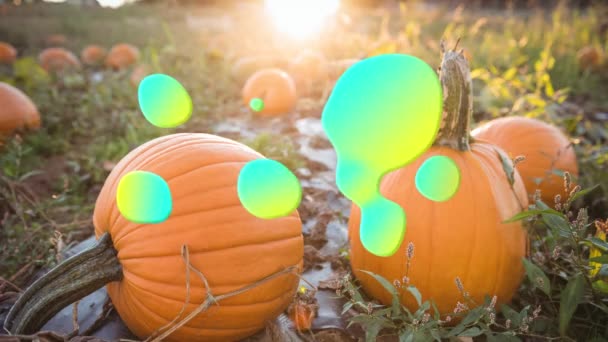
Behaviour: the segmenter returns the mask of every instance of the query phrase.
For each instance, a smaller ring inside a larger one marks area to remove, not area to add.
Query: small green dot
[[[128,220],[135,223],[142,223],[147,224],[163,222],[168,218],[172,210],[172,199],[169,187],[165,180],[160,176],[151,172],[141,171],[134,171],[128,173],[122,177],[118,185],[116,197],[117,206],[121,214]]]
[[[257,159],[246,164],[240,172],[237,184],[237,189],[239,198],[245,209],[255,216],[265,219],[271,219],[288,215],[296,209],[299,205],[301,200],[302,192],[301,186],[298,179],[289,169],[279,162],[269,159]]]
[[[251,109],[256,112],[259,112],[263,110],[264,108],[264,102],[262,99],[258,98],[253,98],[250,102],[249,104]]]
[[[422,195],[431,200],[438,202],[447,201],[455,195],[460,185],[460,171],[457,165],[453,160],[446,156],[434,156],[427,159],[419,168],[415,177],[415,183],[418,190]]]

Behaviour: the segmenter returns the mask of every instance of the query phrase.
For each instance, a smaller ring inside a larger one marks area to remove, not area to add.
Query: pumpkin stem
[[[110,234],[104,233],[94,246],[62,262],[42,277],[33,283],[20,297],[10,310],[5,321],[4,328],[12,334],[33,334],[40,330],[44,324],[62,309],[102,287],[109,282],[121,280],[123,276],[122,267],[117,258],[117,253],[113,246]]]
[[[439,76],[443,90],[443,116],[439,132],[438,133],[435,145],[440,146],[445,146],[462,151],[466,151],[470,150],[469,142],[470,140],[470,124],[472,120],[473,105],[472,92],[472,81],[468,63],[462,52],[457,52],[454,50],[445,51],[445,42],[441,41],[441,50],[443,55],[439,72]]]

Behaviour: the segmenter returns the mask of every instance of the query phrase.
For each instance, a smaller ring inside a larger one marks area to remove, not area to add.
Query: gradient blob
[[[250,101],[249,105],[252,110],[256,112],[259,112],[263,110],[264,108],[264,102],[262,99],[258,98],[254,98]]]
[[[380,181],[385,174],[408,164],[423,154],[432,144],[438,132],[442,114],[442,89],[437,74],[427,63],[413,56],[401,54],[385,54],[363,60],[353,65],[339,78],[324,108],[322,115],[322,125],[337,154],[336,182],[341,192],[361,208],[361,243],[371,253],[378,256],[390,256],[398,250],[403,240],[406,229],[405,213],[401,207],[383,197],[379,191]]]
[[[132,171],[123,176],[118,185],[116,197],[117,206],[121,214],[128,220],[135,223],[150,224],[163,222],[168,218],[172,210],[172,199],[169,187],[165,180],[160,176],[151,172],[143,171]]]
[[[239,198],[243,206],[253,215],[265,219],[272,219],[288,215],[292,212],[299,206],[302,195],[301,185],[296,177],[289,169],[279,162],[269,159],[258,159],[249,162],[244,166],[239,175],[237,183],[237,189]]]
[[[415,180],[416,187],[421,194],[428,199],[433,201],[440,202],[446,201],[453,197],[459,188],[461,176],[460,171],[456,163],[450,157],[438,155],[439,156],[433,156],[424,161],[416,173]]]
[[[144,78],[141,82],[138,89],[138,97],[140,108],[145,118],[152,124],[158,127],[165,128],[172,128],[180,125],[188,121],[192,115],[193,107],[192,101],[186,89],[175,79],[167,75],[161,74],[153,74]]]

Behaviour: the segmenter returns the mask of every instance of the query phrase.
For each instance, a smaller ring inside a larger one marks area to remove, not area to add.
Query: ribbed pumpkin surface
[[[106,231],[110,232],[123,269],[124,280],[107,285],[108,292],[120,316],[137,336],[145,338],[158,328],[173,320],[183,306],[186,294],[185,264],[180,254],[182,245],[188,244],[191,263],[207,277],[214,296],[233,291],[293,265],[301,265],[303,257],[303,239],[301,233],[301,222],[296,211],[287,217],[270,220],[258,219],[246,211],[239,201],[236,184],[240,170],[249,161],[264,157],[238,142],[211,135],[183,133],[165,136],[151,141],[135,149],[119,162],[107,179],[97,201],[94,216],[95,230],[97,237]],[[219,306],[212,306],[169,337],[168,341],[234,341],[248,336],[263,328],[266,321],[274,318],[287,307],[295,292],[299,279],[291,274],[281,276],[247,292],[220,302]],[[117,185],[122,175],[135,170],[145,170],[162,176],[168,182],[173,198],[173,211],[165,222],[158,224],[136,224],[128,221],[120,215],[115,200]],[[206,293],[202,282],[195,273],[191,273],[191,300],[184,317],[203,301]]]
[[[352,267],[366,292],[389,306],[392,298],[375,279],[359,270],[364,270],[379,274],[391,282],[397,279],[401,281],[406,274],[406,249],[411,241],[414,245],[414,254],[408,274],[411,284],[417,287],[425,300],[433,298],[441,314],[451,314],[458,301],[465,302],[455,283],[456,276],[460,278],[473,299],[482,304],[485,295],[497,295],[499,303],[509,301],[521,282],[524,270],[521,259],[526,255],[527,235],[520,222],[505,224],[500,223],[521,211],[518,196],[523,206],[527,206],[526,194],[521,178],[515,173],[515,192],[510,188],[494,145],[473,143],[471,152],[460,152],[444,147],[433,147],[413,163],[384,177],[380,190],[384,196],[400,205],[406,213],[407,229],[402,246],[394,255],[386,258],[373,255],[362,246],[359,233],[360,211],[357,206],[353,206],[349,225]],[[415,175],[423,161],[434,155],[442,155],[451,158],[458,166],[461,172],[461,184],[455,196],[444,202],[434,202],[422,196],[415,187]],[[412,310],[417,310],[416,302],[409,292],[403,291],[401,298],[402,303]]]
[[[578,177],[578,166],[575,151],[570,145],[568,137],[558,128],[540,120],[522,117],[503,117],[489,122],[472,131],[473,137],[500,146],[513,158],[519,155],[524,155],[527,159],[516,166],[524,182],[529,195],[533,195],[537,188],[541,190],[542,200],[549,205],[553,206],[555,195],[560,194],[564,202],[568,195],[565,193],[563,177],[551,171],[554,170],[569,171],[573,176]],[[541,180],[540,185],[535,182]]]
[[[0,82],[0,133],[10,133],[17,129],[36,129],[40,127],[41,121],[37,107],[28,96],[19,89],[6,83]]]

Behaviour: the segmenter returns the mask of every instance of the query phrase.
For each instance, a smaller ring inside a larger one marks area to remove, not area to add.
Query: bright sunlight
[[[270,14],[274,23],[280,31],[287,34],[293,38],[300,39],[308,38],[320,31],[327,19],[331,16],[336,13],[340,6],[340,0],[265,0],[266,11]]]

